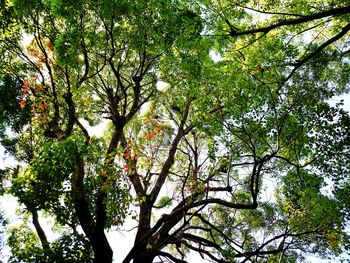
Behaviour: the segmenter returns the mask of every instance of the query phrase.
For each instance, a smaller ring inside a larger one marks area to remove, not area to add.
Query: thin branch
[[[242,8],[250,10],[256,12],[264,14],[275,15],[281,15],[290,16],[301,17],[305,17],[307,16],[303,15],[292,13],[276,12],[267,11],[263,11],[258,9],[255,9],[251,7],[246,6],[239,4],[234,4]]]

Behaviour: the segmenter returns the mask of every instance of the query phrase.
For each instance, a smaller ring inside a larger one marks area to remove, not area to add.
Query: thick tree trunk
[[[79,221],[83,230],[90,242],[94,253],[94,263],[111,263],[113,256],[113,252],[104,233],[104,229],[103,225],[98,227],[91,214],[89,207],[88,202],[85,197],[84,182],[84,167],[83,160],[77,153],[76,158],[77,169],[76,174],[73,175],[72,180],[72,195],[74,199],[76,213],[79,219]]]
[[[94,263],[112,263],[113,256],[113,252],[110,246],[104,233],[98,233],[90,240],[92,244],[94,255]]]
[[[137,253],[139,254],[135,256],[133,260],[133,263],[152,263],[154,258],[153,256],[146,255],[142,253]]]
[[[147,250],[147,246],[144,242],[143,244],[138,244],[138,246],[133,248],[129,253],[125,259],[124,258],[123,263],[131,263],[129,262],[138,263],[152,263],[155,257],[154,252]]]

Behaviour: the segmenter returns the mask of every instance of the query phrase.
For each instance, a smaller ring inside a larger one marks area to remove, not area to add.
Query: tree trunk
[[[155,257],[153,252],[149,250],[147,250],[147,246],[144,242],[143,244],[140,244],[132,249],[127,256],[123,261],[123,263],[131,263],[129,262],[138,263],[152,263]]]
[[[95,235],[91,241],[94,254],[94,263],[112,263],[113,256],[113,252],[110,246],[104,233],[99,233]]]
[[[90,242],[94,253],[94,263],[111,263],[113,258],[113,252],[109,244],[104,232],[104,225],[97,227],[95,222],[92,216],[90,211],[88,202],[85,197],[84,184],[84,165],[83,160],[79,154],[76,154],[76,159],[77,169],[76,173],[72,177],[72,195],[74,199],[75,205],[75,210],[77,215],[79,219],[80,224],[83,230]]]
[[[46,250],[47,252],[51,250],[50,249],[49,243],[46,236],[44,231],[41,226],[39,222],[38,214],[37,210],[34,209],[31,211],[32,215],[33,223],[40,240],[45,251]]]
[[[133,260],[133,263],[152,263],[154,258],[153,256],[146,255],[141,252],[142,253],[137,253],[139,254],[135,256]]]

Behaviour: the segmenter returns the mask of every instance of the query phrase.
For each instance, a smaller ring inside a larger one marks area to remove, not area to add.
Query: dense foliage
[[[349,251],[350,245],[347,224],[350,218],[350,119],[340,103],[332,106],[328,102],[335,96],[348,92],[350,63],[350,7],[347,0],[266,0],[200,1],[48,0],[1,0],[0,29],[0,142],[19,164],[2,172],[2,192],[16,197],[22,213],[17,219],[22,223],[9,228],[7,244],[11,250],[10,262],[112,262],[113,251],[105,233],[133,220],[136,225],[135,242],[123,262],[188,262],[194,254],[214,262],[301,262],[308,253],[323,257],[340,257]],[[42,221],[54,221],[54,239],[48,236]]]

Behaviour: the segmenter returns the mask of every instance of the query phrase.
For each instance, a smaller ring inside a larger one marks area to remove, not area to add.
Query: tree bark
[[[147,241],[143,241],[145,242],[139,243],[136,245],[134,247],[123,261],[123,263],[128,263],[132,261],[134,263],[152,263],[155,257],[155,253],[147,249]]]
[[[49,250],[50,250],[49,242],[48,241],[44,231],[41,226],[39,222],[37,210],[33,209],[31,212],[32,214],[32,218],[33,224],[35,228],[41,242],[44,249],[48,251]]]
[[[91,214],[88,203],[85,197],[84,184],[83,185],[84,175],[84,164],[82,159],[78,153],[76,157],[77,170],[75,176],[74,174],[72,182],[73,187],[72,191],[73,197],[75,204],[75,209],[81,225],[84,232],[91,243],[94,254],[94,263],[111,263],[113,258],[113,252],[104,233],[104,229],[97,227],[95,222]]]
[[[93,249],[94,255],[94,263],[112,263],[113,256],[113,252],[103,231],[102,232],[98,231],[92,238],[90,241]]]
[[[154,258],[154,256],[150,256],[146,254],[141,253],[143,252],[138,252],[140,253],[137,253],[133,260],[133,263],[152,263]]]

